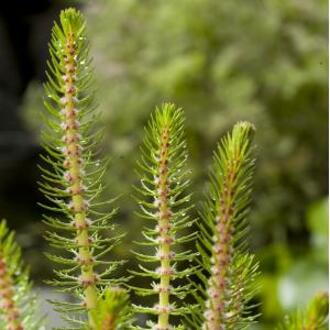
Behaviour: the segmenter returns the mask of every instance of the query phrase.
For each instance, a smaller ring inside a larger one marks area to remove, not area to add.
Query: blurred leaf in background
[[[262,0],[221,2],[210,0],[154,1],[115,0],[111,1],[99,1],[86,8],[89,18],[89,24],[98,78],[100,104],[108,119],[109,142],[113,153],[119,157],[112,172],[117,189],[129,191],[130,183],[135,177],[132,169],[143,126],[148,115],[155,105],[165,100],[176,102],[185,109],[188,118],[190,146],[197,190],[201,194],[200,184],[210,160],[210,152],[225,130],[238,120],[246,119],[255,122],[258,132],[259,158],[256,203],[253,226],[263,235],[257,235],[253,242],[260,246],[270,241],[305,240],[306,227],[303,221],[305,205],[325,195],[327,190],[326,172],[327,156],[327,88],[326,1],[296,1]]]
[[[298,305],[306,305],[316,292],[321,291],[326,291],[328,287],[328,278],[327,274],[328,264],[328,198],[314,203],[308,208],[307,215],[307,225],[310,230],[311,235],[310,239],[311,243],[311,249],[306,251],[303,255],[294,260],[286,273],[280,278],[279,287],[279,297],[283,307],[292,308]]]
[[[328,290],[328,199],[326,198],[313,203],[307,208],[306,217],[306,224],[310,231],[310,236],[309,240],[304,247],[298,248],[289,244],[275,243],[269,245],[261,250],[259,257],[261,259],[264,269],[269,269],[268,273],[264,273],[260,278],[260,285],[262,289],[262,309],[263,317],[268,320],[273,320],[280,319],[284,314],[299,308],[305,308],[316,293]]]

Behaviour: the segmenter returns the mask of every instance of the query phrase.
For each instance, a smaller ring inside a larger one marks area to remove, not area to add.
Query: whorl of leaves
[[[164,104],[153,113],[146,129],[144,142],[141,152],[141,157],[138,163],[140,180],[140,186],[136,188],[138,196],[137,201],[140,208],[138,215],[146,221],[146,225],[142,233],[145,240],[136,243],[141,247],[134,252],[140,262],[138,271],[131,271],[136,276],[149,277],[154,280],[149,287],[139,288],[134,288],[137,295],[145,296],[157,295],[158,302],[153,307],[141,306],[135,306],[138,313],[149,313],[157,316],[157,323],[147,322],[148,328],[162,330],[171,329],[172,317],[176,315],[181,315],[187,312],[187,308],[177,303],[187,295],[190,285],[181,279],[193,274],[194,270],[190,263],[196,254],[184,248],[184,244],[191,241],[196,237],[195,233],[185,229],[193,224],[187,213],[192,206],[190,202],[190,195],[185,192],[189,184],[188,172],[186,168],[187,157],[184,127],[184,118],[182,110],[177,108],[172,104]]]
[[[50,203],[44,206],[50,213],[44,217],[49,229],[45,236],[52,248],[59,249],[58,253],[48,254],[49,259],[60,266],[55,271],[56,279],[49,282],[64,292],[73,294],[76,298],[76,303],[54,302],[58,311],[62,312],[73,328],[83,328],[87,314],[96,306],[99,287],[117,285],[122,279],[108,279],[120,262],[110,262],[104,258],[117,242],[120,237],[113,235],[113,226],[109,223],[115,211],[105,212],[100,209],[111,202],[100,202],[98,199],[103,189],[101,180],[106,169],[105,162],[96,160],[97,152],[95,148],[98,144],[101,135],[93,130],[93,122],[97,121],[92,88],[93,78],[89,53],[89,45],[86,37],[85,20],[79,11],[71,8],[61,12],[59,24],[55,23],[49,47],[50,56],[45,87],[46,98],[44,103],[47,112],[43,117],[45,127],[42,136],[43,146],[48,155],[42,155],[45,164],[41,168],[43,181],[39,187]]]
[[[254,164],[252,153],[252,137],[254,129],[252,125],[246,122],[239,122],[234,126],[233,130],[222,139],[214,155],[214,162],[210,177],[211,182],[207,200],[203,207],[200,226],[201,233],[198,245],[198,250],[202,257],[200,261],[201,270],[198,274],[201,284],[196,284],[195,298],[199,307],[194,312],[192,317],[187,319],[190,328],[207,330],[230,329],[244,329],[255,317],[250,315],[250,306],[246,306],[255,292],[255,278],[257,274],[257,265],[253,257],[246,252],[247,222],[248,209],[251,193],[251,186]]]
[[[15,236],[14,232],[9,231],[5,220],[0,221],[0,328],[6,330],[40,330],[42,326],[41,318],[38,316],[37,309],[38,306],[35,295],[31,291],[31,283],[29,280],[29,273],[26,267],[22,265],[21,254],[21,250],[15,241]]]

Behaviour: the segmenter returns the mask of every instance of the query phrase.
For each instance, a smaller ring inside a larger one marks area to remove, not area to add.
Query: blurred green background
[[[134,216],[135,203],[130,196],[131,186],[137,180],[134,170],[144,126],[152,109],[163,101],[171,101],[184,108],[187,119],[187,133],[193,179],[192,189],[197,206],[203,196],[213,148],[226,131],[238,120],[251,120],[257,128],[256,140],[258,157],[252,213],[250,217],[251,229],[251,248],[257,255],[261,263],[260,292],[258,299],[260,303],[260,329],[272,329],[286,312],[298,306],[304,306],[316,292],[328,287],[328,140],[327,136],[328,118],[327,0],[235,0],[229,1],[207,0],[98,0],[84,5],[96,74],[97,97],[102,114],[99,124],[106,127],[105,143],[113,160],[106,178],[106,196],[122,195],[117,204],[121,210],[116,220],[128,233],[125,243],[116,250],[117,257],[130,258],[129,245],[140,225],[140,220]],[[18,233],[36,283],[50,275],[50,265],[39,252],[47,247],[39,235],[44,228],[40,222],[40,211],[37,207],[21,203],[20,207],[8,201],[2,205],[2,215],[11,220]],[[24,94],[22,113],[29,131],[38,140],[40,128],[39,112],[42,106],[42,86],[36,82],[31,82]],[[20,180],[21,171],[15,179]]]

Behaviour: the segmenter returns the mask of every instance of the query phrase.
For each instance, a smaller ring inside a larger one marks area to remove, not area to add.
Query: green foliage
[[[87,314],[96,307],[99,287],[119,284],[122,279],[110,279],[109,277],[121,262],[109,261],[104,258],[117,242],[120,237],[113,235],[113,225],[109,224],[115,210],[104,212],[99,208],[111,202],[99,202],[98,198],[103,189],[102,178],[106,166],[105,162],[97,160],[96,148],[101,134],[93,131],[93,123],[97,114],[93,98],[92,84],[93,80],[88,42],[86,38],[85,23],[83,16],[74,9],[68,9],[60,13],[60,25],[55,23],[49,48],[51,57],[48,63],[47,82],[44,87],[47,97],[44,104],[47,110],[47,116],[44,115],[43,146],[49,155],[41,155],[46,165],[41,168],[43,181],[40,185],[40,189],[51,204],[44,206],[52,215],[45,215],[45,221],[51,230],[46,233],[46,238],[52,247],[59,249],[59,253],[47,255],[51,261],[60,265],[60,269],[54,270],[57,279],[49,282],[65,292],[71,293],[76,299],[73,303],[55,302],[56,310],[66,314],[65,318],[73,327],[82,328]],[[91,318],[89,314],[89,324],[93,326]]]
[[[294,314],[288,317],[279,328],[279,330],[322,330],[328,329],[328,316],[329,302],[329,298],[327,293],[318,293],[310,303],[306,311],[298,311]]]
[[[254,320],[255,316],[251,314],[247,304],[254,295],[255,291],[255,282],[257,266],[253,256],[246,252],[247,228],[248,228],[247,217],[251,195],[251,185],[254,163],[252,152],[252,136],[255,128],[249,123],[241,122],[235,125],[231,133],[229,133],[222,139],[214,156],[214,163],[210,178],[211,183],[207,199],[202,211],[202,221],[200,225],[201,233],[201,238],[197,247],[202,257],[201,264],[201,270],[199,274],[203,287],[196,291],[195,297],[200,307],[198,313],[191,321],[191,327],[199,324],[199,328],[210,330],[219,329],[222,325],[229,329],[239,329],[244,328]]]
[[[262,327],[274,327],[287,307],[279,297],[279,284],[290,262],[292,266],[311,252],[310,229],[304,220],[307,208],[314,202],[327,196],[328,144],[326,131],[328,122],[327,35],[327,1],[235,0],[231,1],[191,0],[173,1],[101,0],[85,7],[96,60],[95,65],[100,87],[98,91],[102,100],[100,108],[108,117],[108,140],[114,154],[118,156],[117,165],[108,177],[112,191],[128,192],[135,177],[131,170],[137,156],[136,147],[151,107],[169,99],[185,109],[187,118],[187,138],[190,150],[190,166],[193,170],[191,190],[197,200],[201,200],[206,169],[210,159],[207,155],[222,135],[238,120],[249,120],[259,128],[255,138],[259,147],[258,168],[255,179],[254,202],[251,217],[253,250],[257,251],[263,274],[261,289]],[[122,218],[132,230],[128,235],[127,252],[139,229],[136,222],[128,216],[134,207],[128,198],[121,201]],[[317,286],[318,281],[311,273],[310,282]],[[316,264],[311,259],[308,268],[313,270]],[[327,269],[321,269],[322,277],[327,277]],[[299,272],[303,277],[305,268]]]
[[[122,330],[126,329],[130,326],[131,318],[128,302],[129,298],[128,293],[124,290],[117,287],[110,288],[105,288],[100,296],[99,296],[96,307],[91,313],[92,318],[95,326],[94,330]]]
[[[306,225],[301,220],[307,204],[328,191],[323,182],[326,139],[318,133],[325,127],[327,114],[324,110],[327,82],[323,71],[326,48],[323,39],[325,16],[321,10],[326,1],[252,1],[215,2],[211,0],[155,1],[143,3],[136,0],[102,1],[90,4],[94,11],[95,45],[103,47],[96,57],[100,75],[103,107],[121,109],[110,114],[113,153],[121,154],[111,175],[111,193],[127,191],[133,178],[132,164],[135,157],[134,151],[149,110],[154,104],[169,98],[188,109],[188,136],[193,156],[192,163],[197,180],[189,186],[182,112],[170,104],[165,104],[154,113],[148,127],[140,161],[140,185],[136,187],[141,218],[145,219],[144,238],[134,252],[140,262],[138,271],[131,272],[143,279],[150,277],[155,281],[142,287],[132,286],[141,299],[134,307],[136,312],[156,314],[145,325],[159,330],[172,328],[169,324],[188,323],[187,329],[241,329],[251,325],[256,315],[251,313],[251,300],[256,288],[257,264],[246,248],[247,216],[253,163],[251,149],[252,125],[240,122],[223,140],[216,152],[207,201],[203,209],[200,226],[201,238],[197,248],[200,255],[198,272],[190,263],[197,255],[183,244],[196,239],[196,234],[187,228],[194,223],[189,215],[194,212],[189,198],[192,190],[199,199],[202,170],[208,163],[206,153],[224,131],[238,119],[247,119],[257,123],[260,133],[258,139],[262,151],[256,197],[257,203],[253,243],[258,247],[271,242],[263,255],[263,296],[269,313],[265,318],[275,318],[280,312],[277,290],[281,283],[280,276],[286,275],[289,267],[296,269],[303,256],[302,274],[310,262],[319,261],[324,275],[326,231],[315,223],[317,208],[310,212]],[[57,310],[65,313],[70,326],[76,329],[130,328],[131,317],[126,292],[113,287],[123,280],[109,278],[120,262],[110,262],[104,257],[119,239],[114,233],[110,221],[115,211],[103,213],[107,203],[98,202],[102,189],[102,176],[107,171],[104,162],[96,162],[98,155],[95,149],[104,136],[94,131],[94,125],[97,120],[93,98],[93,81],[84,19],[77,10],[69,9],[61,13],[60,24],[55,25],[50,46],[51,56],[47,75],[43,143],[48,155],[44,156],[42,191],[50,202],[45,220],[50,229],[46,236],[51,246],[59,250],[48,257],[61,266],[55,270],[56,278],[52,283],[63,291],[73,294],[73,303],[54,302]],[[319,328],[326,317],[325,296],[315,300],[305,314],[298,313],[287,320],[283,329]],[[306,228],[312,233],[310,244],[299,251],[289,251],[289,246],[300,246],[299,236]],[[123,214],[132,214],[132,205],[123,199]],[[188,292],[195,297],[197,305],[185,305]],[[148,295],[159,300],[154,307],[150,307]],[[196,272],[199,281],[185,281]],[[315,248],[315,255],[305,253],[308,248]],[[129,227],[133,237],[137,228]]]
[[[133,251],[137,258],[143,264],[139,264],[140,271],[132,271],[132,274],[145,277],[150,277],[154,280],[148,288],[135,288],[136,293],[141,296],[158,295],[158,303],[153,307],[148,307],[144,305],[136,306],[137,312],[154,314],[158,315],[157,329],[168,329],[172,323],[171,319],[173,315],[181,315],[187,311],[187,307],[176,305],[173,297],[179,298],[178,302],[186,296],[190,288],[188,283],[178,284],[178,280],[194,274],[194,270],[190,263],[196,254],[185,248],[185,243],[192,241],[196,236],[194,232],[185,232],[193,223],[187,212],[193,207],[190,201],[190,195],[186,193],[189,182],[188,172],[186,166],[187,156],[184,127],[184,118],[182,110],[177,108],[172,104],[165,103],[153,113],[146,129],[143,147],[141,149],[141,157],[138,163],[140,180],[140,186],[135,188],[139,195],[137,201],[140,207],[138,214],[141,218],[145,219],[147,223],[142,232],[144,240],[136,244],[146,247],[152,247],[152,251]],[[154,328],[153,322],[148,322],[149,327]],[[153,266],[145,267],[145,262]]]
[[[29,273],[27,268],[22,264],[21,255],[21,250],[15,241],[15,236],[14,232],[9,231],[5,220],[0,221],[0,308],[0,328],[6,330],[40,330],[42,326],[41,319],[37,312],[38,305],[35,296],[31,291],[32,284],[29,280]]]

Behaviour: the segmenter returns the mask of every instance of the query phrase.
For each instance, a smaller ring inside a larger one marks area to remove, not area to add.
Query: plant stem
[[[84,187],[82,178],[83,172],[83,159],[81,155],[82,146],[80,141],[79,128],[79,122],[77,116],[77,91],[75,85],[75,79],[77,72],[76,57],[75,36],[69,32],[65,47],[65,74],[63,77],[65,89],[63,100],[64,107],[62,111],[64,119],[64,141],[66,146],[64,149],[65,158],[64,165],[67,170],[65,177],[69,186],[68,190],[71,199],[69,206],[73,214],[74,219],[73,224],[76,229],[76,240],[78,247],[78,253],[77,260],[80,264],[81,269],[80,282],[84,291],[84,303],[88,311],[95,307],[97,302],[97,291],[95,285],[99,279],[94,271],[94,260],[91,249],[91,239],[89,231],[89,221],[87,217],[88,203],[84,197]]]
[[[159,162],[159,180],[157,187],[159,194],[159,225],[158,223],[160,236],[159,243],[159,256],[161,264],[160,269],[159,305],[158,306],[158,330],[165,330],[169,329],[170,298],[170,279],[173,272],[171,265],[171,244],[173,240],[169,232],[171,228],[171,221],[172,213],[168,203],[169,186],[168,175],[168,159],[169,137],[169,131],[167,127],[165,127],[161,135],[160,157]]]

